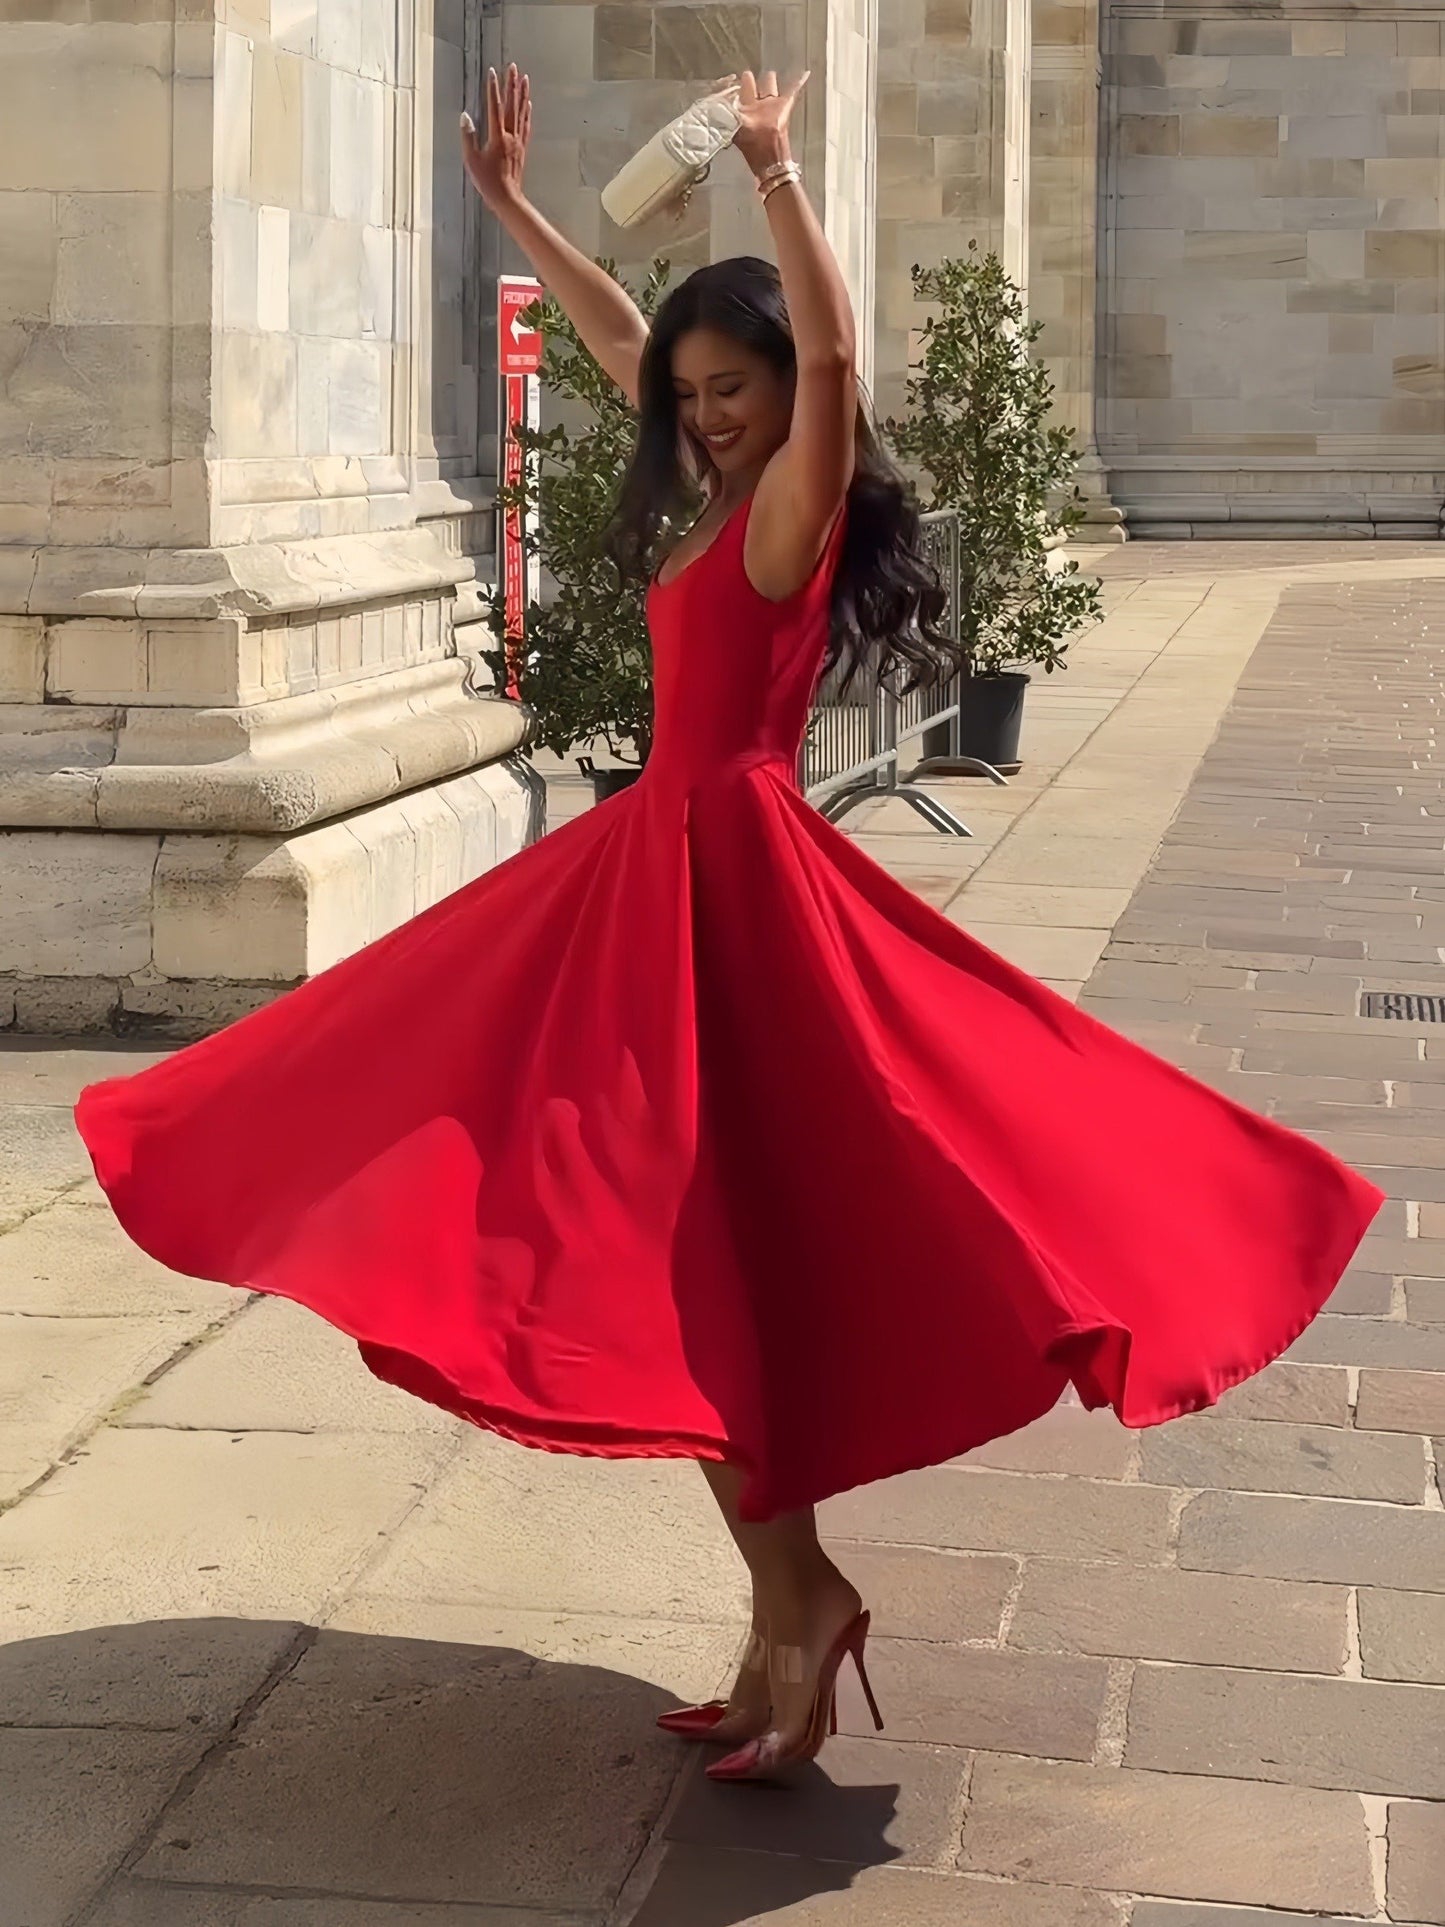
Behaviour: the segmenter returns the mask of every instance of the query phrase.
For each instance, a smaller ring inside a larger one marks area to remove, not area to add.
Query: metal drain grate
[[[1364,1017],[1423,1023],[1445,1023],[1445,995],[1412,994],[1382,991],[1366,991],[1362,993],[1360,1014]]]

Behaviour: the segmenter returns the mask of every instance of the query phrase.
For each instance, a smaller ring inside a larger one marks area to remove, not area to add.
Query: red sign
[[[503,377],[536,375],[541,367],[543,343],[542,335],[523,326],[521,316],[542,298],[544,290],[537,281],[519,277],[500,277],[498,285],[498,346],[500,371]]]
[[[524,637],[527,579],[523,535],[523,518],[519,508],[510,505],[503,513],[503,580],[505,599],[506,634],[510,641],[519,641]],[[505,416],[505,448],[503,466],[503,484],[514,488],[523,479],[523,449],[514,429],[527,421],[527,377],[507,374],[504,378]]]
[[[517,277],[500,277],[498,287],[498,363],[501,380],[502,479],[504,486],[515,487],[523,478],[523,450],[514,430],[521,425],[538,425],[538,373],[542,361],[543,336],[522,326],[521,316],[541,298],[544,291],[538,281]],[[506,637],[511,669],[508,694],[517,695],[516,663],[525,634],[527,602],[536,592],[536,561],[529,565],[525,549],[522,511],[514,507],[505,510],[501,519],[501,555]]]

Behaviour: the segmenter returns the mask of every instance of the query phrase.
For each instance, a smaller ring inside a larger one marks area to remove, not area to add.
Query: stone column
[[[877,121],[876,112],[879,11],[889,0],[819,0],[814,7],[807,64],[814,70],[814,84],[821,81],[822,113],[815,112],[809,126],[809,161],[813,163],[820,134],[823,151],[822,210],[826,232],[848,279],[858,320],[859,374],[870,392],[874,378],[877,214]]]
[[[509,706],[475,697],[453,621],[477,613],[471,560],[486,524],[474,309],[463,326],[464,203],[452,144],[468,27],[453,1],[376,0],[94,0],[57,10],[45,0],[16,0],[0,25],[0,260],[0,1022],[63,1030],[138,1024],[187,1032],[233,1016],[378,936],[520,846],[534,827],[529,787],[501,760],[519,744],[519,718]]]
[[[1073,428],[1080,453],[1079,483],[1089,505],[1085,539],[1124,540],[1123,515],[1112,505],[1096,439],[1096,314],[1098,299],[1100,102],[1102,76],[1100,0],[1033,0],[1032,121],[1030,204],[1030,311],[1045,326],[1039,346],[1056,383],[1058,418]]]
[[[880,10],[877,379],[880,413],[896,413],[902,406],[907,372],[916,350],[919,313],[912,292],[911,269],[965,253],[971,239],[999,254],[1011,276],[1026,288],[1029,273],[1028,92],[1030,29],[1028,0],[886,0]]]

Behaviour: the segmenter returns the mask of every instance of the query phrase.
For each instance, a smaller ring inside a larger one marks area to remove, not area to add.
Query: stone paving
[[[825,1523],[876,1609],[875,1672],[889,1731],[875,1739],[846,1686],[843,1736],[791,1794],[712,1788],[651,1723],[659,1709],[718,1687],[738,1649],[744,1587],[692,1467],[595,1465],[507,1448],[370,1381],[345,1342],[296,1308],[169,1276],[124,1245],[86,1172],[67,1109],[82,1082],[148,1060],[141,1050],[10,1046],[0,1061],[0,1927],[1083,1927],[1244,1927],[1445,1922],[1445,1027],[1358,1016],[1360,989],[1445,992],[1445,804],[1435,741],[1445,658],[1445,555],[1384,545],[1127,549],[1105,560],[1110,615],[1067,675],[1034,691],[1024,773],[1006,792],[956,786],[972,842],[924,836],[896,803],[858,824],[859,839],[953,917],[1191,1072],[1324,1141],[1380,1179],[1391,1200],[1328,1311],[1284,1360],[1204,1416],[1139,1436],[1072,1405],[981,1454],[832,1502]]]

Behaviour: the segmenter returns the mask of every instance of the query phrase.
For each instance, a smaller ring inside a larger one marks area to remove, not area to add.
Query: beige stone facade
[[[18,0],[0,22],[0,784],[0,989],[25,1027],[212,1023],[347,954],[520,846],[534,825],[530,787],[506,759],[521,737],[514,711],[473,694],[474,553],[486,547],[491,474],[475,289],[480,283],[450,132],[463,99],[464,11],[399,0],[240,0],[217,9],[188,0],[81,0],[66,9]]]
[[[881,17],[878,108],[879,132],[879,297],[875,320],[879,407],[885,415],[897,412],[914,352],[918,319],[911,278],[913,265],[933,266],[962,250],[970,236],[997,250],[1018,281],[1027,281],[1027,81],[1030,34],[1028,0],[888,0]]]
[[[768,244],[746,173],[728,156],[676,226],[622,235],[601,214],[599,189],[636,146],[719,73],[744,67],[813,68],[799,140],[807,178],[856,297],[865,371],[885,413],[899,406],[920,319],[909,273],[979,241],[998,250],[1029,295],[1101,533],[1125,515],[1136,532],[1439,534],[1445,482],[1445,0],[380,0],[14,0],[0,21],[0,987],[28,1026],[211,1021],[344,954],[519,846],[534,825],[512,711],[473,693],[497,454],[492,277],[513,262],[459,174],[453,128],[489,63],[517,59],[537,82],[533,191],[580,244],[634,267],[663,252],[680,268]]]
[[[1271,7],[1185,4],[1185,0],[1108,0],[1105,54],[1106,217],[1098,430],[1115,497],[1138,527],[1159,533],[1235,527],[1262,533],[1328,526],[1336,532],[1412,536],[1438,533],[1445,468],[1445,7],[1406,0],[1277,0]]]

